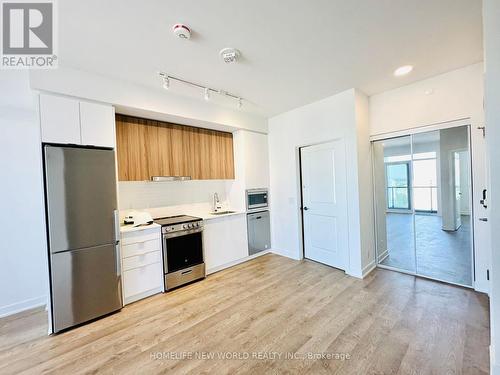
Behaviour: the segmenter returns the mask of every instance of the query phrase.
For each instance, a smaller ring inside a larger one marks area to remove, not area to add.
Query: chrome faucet
[[[219,197],[217,192],[215,192],[213,196],[213,212],[218,212],[222,207],[220,203]]]

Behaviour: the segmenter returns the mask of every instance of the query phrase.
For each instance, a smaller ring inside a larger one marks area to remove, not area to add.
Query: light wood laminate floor
[[[0,374],[56,373],[67,374],[90,373],[143,374],[155,373],[198,374],[250,373],[381,374],[487,374],[489,367],[489,322],[487,297],[469,290],[386,270],[375,270],[363,280],[352,278],[335,269],[309,261],[296,261],[275,255],[266,255],[212,275],[200,282],[129,305],[118,313],[55,336],[46,336],[46,313],[42,308],[0,320]],[[217,356],[232,357],[223,361]],[[195,358],[204,355],[209,359]]]

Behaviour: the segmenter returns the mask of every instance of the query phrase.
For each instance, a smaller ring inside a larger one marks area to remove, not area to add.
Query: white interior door
[[[345,270],[348,262],[348,242],[346,168],[345,146],[343,139],[329,143],[301,148],[301,160],[304,230],[305,257],[331,266]]]

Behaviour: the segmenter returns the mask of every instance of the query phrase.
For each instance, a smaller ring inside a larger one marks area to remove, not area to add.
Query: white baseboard
[[[12,304],[0,307],[0,318],[1,318],[22,312],[31,309],[42,306],[46,306],[47,302],[47,296],[42,296],[30,299],[29,299]]]
[[[389,256],[388,249],[387,249],[381,253],[378,257],[378,263],[381,263],[383,261]]]
[[[302,260],[303,258],[288,252],[279,250],[277,249],[272,249],[271,252],[277,255],[283,256],[291,259],[298,260]]]
[[[368,264],[368,265],[363,268],[362,273],[362,278],[366,277],[369,273],[371,273],[376,267],[376,263],[374,259],[373,261]]]
[[[222,270],[236,265],[253,259],[257,257],[271,253],[271,250],[267,250],[251,255],[225,264],[207,269],[206,274],[208,275]]]

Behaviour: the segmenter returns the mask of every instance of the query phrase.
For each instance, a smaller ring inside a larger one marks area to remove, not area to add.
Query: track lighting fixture
[[[182,79],[171,76],[163,72],[159,72],[158,74],[162,80],[162,85],[164,89],[169,89],[170,85],[170,80],[174,80],[178,82],[186,84],[203,90],[204,95],[204,99],[208,101],[210,98],[211,92],[237,100],[237,108],[240,109],[242,108],[244,99],[241,97],[220,89],[216,89],[208,87],[203,86],[199,84]]]
[[[170,81],[168,76],[163,76],[162,79],[163,77],[163,82],[162,86],[163,88],[168,90],[170,86]]]

